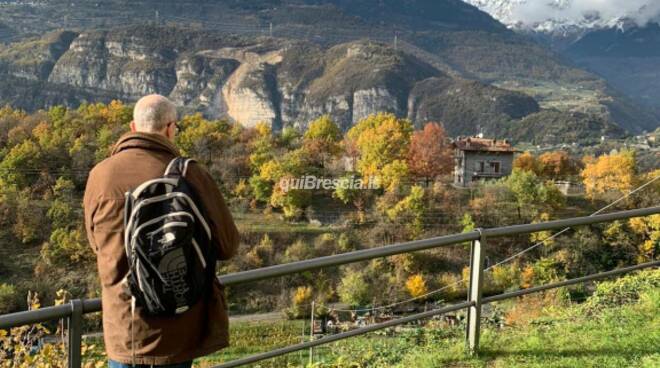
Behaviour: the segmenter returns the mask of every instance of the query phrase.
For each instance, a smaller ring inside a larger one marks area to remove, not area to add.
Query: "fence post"
[[[469,353],[474,354],[478,353],[479,344],[480,330],[482,287],[483,281],[483,264],[484,260],[483,253],[483,249],[485,245],[485,238],[482,233],[481,229],[477,229],[480,236],[478,240],[474,240],[471,245],[470,268],[470,277],[468,293],[468,302],[474,303],[468,308],[467,321],[467,327],[466,336]]]
[[[70,300],[71,310],[71,314],[68,320],[68,368],[80,368],[82,363],[81,351],[83,303],[80,299]]]

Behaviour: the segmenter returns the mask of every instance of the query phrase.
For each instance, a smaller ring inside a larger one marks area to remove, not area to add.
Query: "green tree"
[[[230,125],[225,121],[209,121],[203,118],[200,113],[195,113],[197,114],[185,116],[180,123],[182,130],[176,137],[176,142],[183,155],[196,158],[206,166],[210,167],[215,158],[220,156],[223,149],[229,146],[229,133]]]
[[[504,179],[504,184],[511,192],[517,205],[519,219],[522,219],[522,208],[530,209],[534,215],[540,206],[548,206],[554,208],[558,208],[563,206],[565,199],[559,190],[551,183],[544,183],[537,175],[532,172],[519,169],[514,169],[512,174],[507,178]]]
[[[410,194],[397,203],[394,207],[386,211],[388,218],[392,221],[402,221],[407,227],[410,234],[410,238],[414,239],[420,236],[424,229],[424,217],[426,210],[426,203],[424,189],[419,186],[413,186],[410,191]]]
[[[41,154],[41,150],[37,144],[31,140],[26,140],[21,143],[11,148],[7,154],[0,163],[0,178],[8,185],[12,185],[21,188],[25,188],[31,186],[38,178],[43,166],[44,160]]]
[[[363,274],[361,271],[347,270],[342,278],[337,290],[339,296],[341,301],[352,306],[359,306],[366,305],[370,300],[370,295],[369,291],[370,287],[366,282]]]
[[[0,314],[4,314],[14,312],[18,305],[18,294],[15,287],[10,284],[0,283]]]
[[[85,264],[89,265],[93,259],[93,254],[87,240],[84,229],[80,226],[71,230],[61,228],[55,229],[52,233],[48,242],[42,246],[41,253],[41,257],[49,265],[60,267],[68,267],[73,264]]]
[[[311,123],[304,135],[303,148],[310,157],[310,160],[321,167],[325,167],[328,161],[339,154],[341,150],[340,142],[342,138],[341,130],[331,119],[329,115],[324,115]]]
[[[68,228],[75,227],[82,219],[78,216],[76,214],[71,204],[75,199],[75,188],[74,183],[70,180],[60,177],[57,180],[53,190],[53,198],[49,209],[47,215],[51,222],[52,228]]]
[[[355,184],[357,180],[362,180],[354,173],[348,173],[339,178],[332,196],[338,199],[345,204],[352,204],[356,209],[358,213],[358,220],[360,223],[364,222],[366,215],[365,211],[372,196],[372,190],[359,189]]]

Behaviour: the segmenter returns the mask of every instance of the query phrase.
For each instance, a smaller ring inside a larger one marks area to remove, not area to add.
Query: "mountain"
[[[525,0],[464,0],[468,3],[488,13],[501,22],[511,28],[549,34],[560,37],[578,36],[591,30],[616,28],[623,29],[632,25],[643,26],[650,22],[660,20],[660,4],[654,0],[636,0],[624,2],[613,0],[586,1],[582,0],[549,0],[545,1]]]
[[[214,116],[228,116],[249,125],[260,119],[270,121],[275,125],[300,124],[322,112],[332,112],[346,128],[366,112],[382,109],[419,121],[425,119],[445,119],[450,131],[460,134],[474,134],[479,129],[498,133],[494,128],[511,119],[518,119],[541,108],[595,115],[606,124],[617,124],[632,132],[657,128],[658,118],[611,88],[603,79],[579,68],[574,63],[524,35],[513,32],[486,13],[459,0],[305,0],[127,1],[112,0],[101,3],[53,0],[46,2],[15,2],[23,4],[3,7],[0,20],[15,32],[20,40],[0,47],[0,102],[11,102],[32,110],[58,101],[74,105],[83,100],[122,98],[130,101],[147,92],[157,91],[170,95],[182,106]],[[466,108],[464,101],[483,101],[492,98],[492,109],[485,102]],[[459,117],[464,108],[467,115]]]
[[[656,117],[646,116],[651,120],[656,119],[660,109],[660,101],[657,97],[660,92],[660,2],[651,0],[640,0],[625,2],[609,0],[600,1],[554,0],[543,2],[537,2],[529,0],[465,0],[469,3],[487,12],[520,34],[530,36],[568,59],[582,69],[587,70],[603,78],[610,86],[600,90],[608,94],[618,95],[620,99],[626,100],[627,109],[636,105],[642,105]],[[653,130],[653,124],[648,124],[645,129]],[[609,110],[616,114],[619,107]]]
[[[0,98],[16,106],[29,108],[34,99],[23,100],[31,84],[34,96],[41,96],[43,104],[76,104],[85,100],[106,101],[112,98],[134,100],[145,94],[158,93],[170,96],[182,109],[201,112],[212,117],[226,116],[247,126],[265,121],[277,128],[290,124],[301,126],[323,114],[329,113],[346,129],[359,120],[375,112],[386,111],[410,118],[418,124],[431,120],[441,120],[452,135],[475,133],[479,119],[486,126],[488,121],[501,122],[520,118],[539,111],[539,106],[532,97],[479,83],[452,77],[413,56],[386,45],[365,41],[358,41],[326,47],[303,41],[285,41],[265,38],[229,37],[211,32],[186,30],[172,27],[135,26],[107,31],[91,31],[78,34],[70,32],[56,32],[39,39],[26,42],[0,52],[0,64],[4,73],[4,88],[0,89]],[[24,87],[18,89],[9,80]]]
[[[660,111],[660,61],[660,26],[656,23],[651,23],[644,27],[632,27],[626,30],[616,29],[604,29],[591,32],[565,49],[564,53],[570,57],[578,64],[606,78],[612,86],[632,97],[639,103]]]

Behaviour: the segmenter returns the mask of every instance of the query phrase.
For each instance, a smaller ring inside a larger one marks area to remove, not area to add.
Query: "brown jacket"
[[[131,340],[131,298],[122,280],[127,275],[128,266],[123,243],[123,219],[124,193],[133,189],[145,181],[162,176],[169,161],[178,154],[176,147],[163,135],[144,133],[129,133],[120,138],[113,150],[111,156],[97,165],[90,173],[84,197],[85,224],[89,241],[97,256],[97,264],[102,288],[103,324],[105,345],[109,359],[128,364],[133,362],[133,347],[135,351],[135,363],[161,365],[179,363],[214,352],[228,345],[228,316],[222,287],[216,282],[209,302],[201,302],[177,317],[146,317],[140,307],[136,308],[133,326],[134,336]],[[190,164],[186,177],[200,197],[204,210],[212,228],[212,235],[220,259],[229,259],[236,251],[240,238],[231,215],[217,186],[207,171],[197,164]]]

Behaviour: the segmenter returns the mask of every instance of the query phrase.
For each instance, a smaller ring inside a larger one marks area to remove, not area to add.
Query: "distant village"
[[[495,180],[508,176],[512,173],[515,155],[523,152],[514,148],[507,139],[502,140],[494,138],[485,138],[482,133],[471,137],[459,137],[453,141],[454,157],[453,184],[458,188],[469,188],[473,183],[486,180]],[[640,135],[624,140],[602,137],[601,143],[615,143],[622,146],[640,151],[656,152],[660,153],[660,129],[654,132]],[[581,184],[564,181],[559,181],[554,184],[566,195],[582,193]],[[540,145],[533,148],[538,152],[569,149],[579,147],[577,143],[541,147]]]

